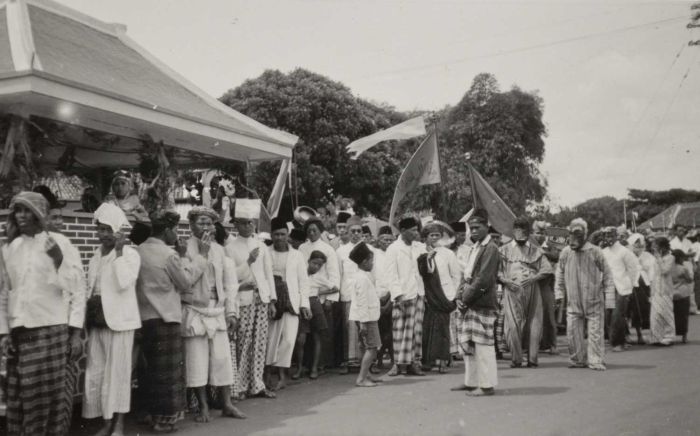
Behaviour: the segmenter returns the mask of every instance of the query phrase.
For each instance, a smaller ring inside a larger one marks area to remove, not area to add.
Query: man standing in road
[[[569,245],[562,250],[556,270],[555,297],[560,304],[565,294],[567,298],[567,333],[569,346],[570,368],[583,368],[587,366],[591,369],[601,371],[606,369],[604,362],[604,326],[605,292],[614,292],[614,284],[610,268],[601,249],[587,241],[588,225],[582,218],[576,218],[569,224]],[[586,348],[586,330],[588,341]]]
[[[609,227],[604,230],[604,236],[606,243],[603,253],[610,269],[615,287],[615,305],[612,316],[610,334],[610,342],[615,352],[623,351],[627,346],[626,342],[627,324],[627,315],[630,297],[640,274],[641,267],[638,259],[631,250],[621,244],[617,235],[617,228]]]
[[[458,327],[459,343],[464,359],[465,374],[464,383],[452,389],[454,391],[466,391],[467,395],[477,397],[494,395],[497,382],[497,374],[496,351],[494,345],[494,326],[496,319],[496,298],[497,278],[500,259],[498,248],[488,233],[488,213],[482,209],[475,209],[468,221],[473,244],[467,256],[464,277],[465,282],[458,292],[457,305],[461,314]]]
[[[393,320],[393,335],[394,365],[387,375],[395,376],[406,371],[409,375],[424,376],[421,366],[423,318],[425,307],[423,281],[418,272],[417,259],[425,250],[424,244],[418,242],[419,234],[419,223],[414,217],[407,217],[400,220],[398,227],[401,234],[399,238],[389,246],[386,252],[384,262],[384,272],[393,302],[392,316]]]

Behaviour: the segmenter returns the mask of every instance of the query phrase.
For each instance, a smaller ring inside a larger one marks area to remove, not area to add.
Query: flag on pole
[[[395,190],[391,206],[389,222],[393,224],[396,211],[399,203],[407,193],[419,186],[441,183],[441,177],[436,132],[432,131],[424,140],[412,156],[400,177]]]
[[[269,214],[270,218],[275,218],[279,212],[280,207],[284,191],[285,185],[290,174],[291,163],[290,159],[283,160],[277,177],[270,196],[267,203],[267,211]]]
[[[507,205],[498,195],[495,191],[481,175],[473,167],[470,161],[468,164],[472,193],[474,208],[481,208],[486,210],[488,214],[490,223],[493,228],[500,233],[508,236],[512,236],[512,230],[515,219],[515,215]]]
[[[371,135],[355,140],[346,147],[347,153],[356,153],[350,158],[354,160],[358,158],[360,154],[374,146],[382,141],[408,139],[415,137],[422,136],[426,134],[425,124],[422,115],[411,119],[389,128],[375,133]]]

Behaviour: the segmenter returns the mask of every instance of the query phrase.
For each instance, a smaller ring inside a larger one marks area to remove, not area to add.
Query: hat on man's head
[[[234,203],[234,218],[254,220],[259,219],[260,215],[261,207],[261,203],[260,199],[237,198]]]
[[[372,235],[372,233],[370,227],[367,225],[363,225],[362,228],[362,232],[363,234],[367,234]]]
[[[341,224],[345,224],[352,215],[346,212],[339,212],[337,216],[336,223]]]
[[[363,242],[358,243],[350,252],[349,257],[353,262],[359,265],[367,259],[373,255],[371,249]]]
[[[348,227],[355,226],[362,226],[363,224],[362,219],[358,216],[354,215],[348,219],[346,224],[347,224]]]
[[[288,229],[287,223],[284,219],[277,217],[276,217],[271,220],[271,232],[275,232],[276,230],[283,229]]]
[[[401,219],[398,224],[399,230],[402,231],[413,228],[414,227],[418,227],[419,223],[414,217],[410,216]]]
[[[187,217],[188,221],[192,222],[197,220],[199,216],[206,216],[210,218],[215,222],[219,221],[220,217],[218,213],[209,207],[203,206],[196,206],[189,210]]]
[[[488,225],[488,212],[484,209],[478,208],[480,209],[474,209],[471,215],[468,219],[468,222],[471,223],[473,222]]]
[[[295,229],[292,229],[289,235],[292,240],[301,242],[305,242],[306,240],[306,236],[305,232],[301,229],[297,228],[293,228]]]
[[[466,224],[465,222],[457,221],[459,222],[454,222],[450,224],[450,225],[454,232],[459,233],[466,233]]]
[[[380,227],[378,234],[379,236],[386,235],[392,235],[393,237],[393,232],[391,226],[387,225]]]

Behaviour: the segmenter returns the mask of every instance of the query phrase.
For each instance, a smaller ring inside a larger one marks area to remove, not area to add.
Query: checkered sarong
[[[141,331],[141,351],[144,364],[139,366],[139,389],[137,395],[140,405],[151,417],[153,423],[164,425],[172,425],[183,418],[186,406],[185,392],[184,353],[184,346],[182,340],[180,323],[174,322],[169,323],[158,318],[143,321]]]
[[[393,347],[395,364],[406,365],[420,362],[422,355],[423,318],[425,307],[424,297],[418,295],[416,298],[399,302],[393,304],[392,314],[393,322]]]
[[[459,326],[459,341],[463,350],[467,350],[467,345],[470,341],[476,344],[494,346],[494,326],[496,319],[495,311],[490,309],[467,309],[461,318]]]
[[[61,436],[68,433],[71,418],[73,389],[67,384],[71,381],[75,381],[75,377],[67,376],[69,351],[69,335],[68,326],[64,324],[37,328],[14,328],[10,334],[14,351],[8,356],[7,365],[7,435],[52,435]]]
[[[496,314],[495,329],[495,341],[496,347],[499,352],[503,353],[508,351],[508,347],[505,338],[505,315],[503,303],[503,290],[502,286],[498,286],[497,291],[497,305],[498,309]]]

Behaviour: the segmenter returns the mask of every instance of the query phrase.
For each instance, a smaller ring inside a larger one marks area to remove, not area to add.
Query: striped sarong
[[[150,319],[142,322],[141,337],[141,350],[144,364],[139,367],[139,390],[138,395],[139,405],[151,415],[152,424],[171,425],[183,418],[186,405],[185,390],[184,355],[180,323],[167,323],[160,319]]]
[[[392,315],[393,321],[393,348],[395,364],[400,365],[406,365],[414,363],[420,363],[422,356],[422,348],[423,318],[425,305],[423,296],[418,296],[414,299],[406,300],[397,303],[393,303]]]
[[[494,326],[496,319],[495,311],[490,309],[467,309],[460,319],[459,327],[459,342],[463,350],[467,350],[469,342],[477,344],[494,346]]]
[[[53,326],[33,328],[16,328],[11,331],[11,340],[14,351],[9,354],[7,361],[7,435],[60,436],[68,434],[72,412],[72,396],[75,386],[70,384],[76,380],[74,374],[68,374],[69,350],[69,332],[66,324]]]

